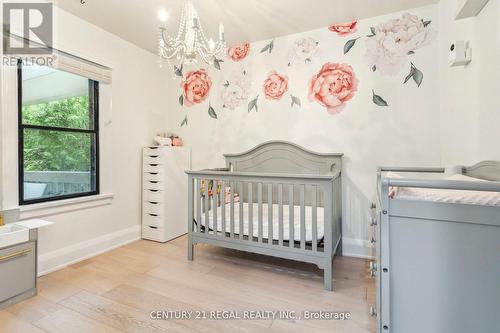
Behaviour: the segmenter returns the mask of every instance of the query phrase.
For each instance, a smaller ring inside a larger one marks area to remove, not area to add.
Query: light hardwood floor
[[[375,320],[368,316],[368,307],[374,303],[374,281],[367,276],[367,261],[360,259],[337,257],[334,261],[334,292],[324,292],[321,271],[312,265],[251,254],[203,245],[196,245],[194,262],[186,261],[186,236],[165,244],[143,241],[133,243],[39,278],[39,292],[37,296],[0,312],[0,332],[17,333],[57,332],[65,333],[80,332],[239,332],[335,332],[358,333],[375,332]],[[351,313],[351,320],[288,320],[284,319],[250,320],[150,320],[150,313],[155,310],[234,311],[240,315],[245,311],[294,311],[299,316],[304,311],[346,311]]]

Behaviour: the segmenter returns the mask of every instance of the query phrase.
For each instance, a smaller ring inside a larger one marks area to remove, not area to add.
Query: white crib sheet
[[[448,203],[466,204],[488,206],[500,206],[500,193],[496,192],[478,191],[465,191],[441,189],[409,188],[391,188],[391,197],[406,200],[415,200]],[[479,179],[470,177],[463,175],[454,175],[443,178],[445,180],[470,181],[486,181]],[[389,173],[388,176],[392,178],[403,178],[402,176],[395,173]]]
[[[305,206],[305,229],[306,233],[305,237],[307,242],[312,241],[312,206]],[[273,204],[273,208],[272,227],[273,227],[272,236],[273,240],[279,240],[279,204]],[[317,241],[323,240],[324,235],[324,207],[317,207]],[[294,240],[300,241],[301,230],[300,221],[300,206],[294,206]],[[289,227],[289,209],[288,205],[283,205],[283,240],[290,240]],[[243,203],[243,234],[248,237],[249,231],[249,203]],[[268,205],[264,202],[262,205],[263,228],[262,232],[263,238],[268,239]],[[252,233],[254,237],[258,237],[258,204],[253,203],[253,228]],[[240,202],[234,202],[234,233],[239,235],[239,218]],[[230,233],[230,204],[225,204],[225,218],[226,224],[225,231]],[[217,223],[216,230],[222,233],[222,207],[217,207]],[[209,210],[209,229],[214,230],[213,219],[214,210]],[[201,225],[205,227],[205,214],[201,215]]]

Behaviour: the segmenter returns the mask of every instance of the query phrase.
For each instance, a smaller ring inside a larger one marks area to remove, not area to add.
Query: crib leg
[[[194,249],[194,245],[189,237],[188,238],[188,259],[189,261],[193,261]]]
[[[342,251],[343,243],[342,239],[341,239],[337,247],[337,249],[335,255],[338,256],[342,256],[343,250]]]
[[[333,291],[333,283],[332,278],[333,270],[332,263],[331,259],[325,263],[324,272],[324,289],[328,291]]]

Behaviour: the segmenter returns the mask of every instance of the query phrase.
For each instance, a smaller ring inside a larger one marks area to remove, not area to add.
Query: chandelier
[[[182,11],[178,33],[175,38],[171,37],[166,30],[165,23],[167,19],[167,14],[163,9],[160,13],[160,19],[164,24],[160,27],[159,50],[160,61],[162,65],[166,61],[169,65],[177,74],[182,76],[182,69],[184,65],[194,64],[198,62],[199,57],[204,62],[211,65],[218,61],[217,56],[226,49],[226,44],[224,36],[224,28],[222,24],[219,25],[219,37],[216,43],[212,38],[207,39],[204,32],[197,12],[191,0],[187,0]]]

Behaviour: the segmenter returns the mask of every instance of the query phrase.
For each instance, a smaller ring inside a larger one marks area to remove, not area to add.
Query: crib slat
[[[294,247],[294,185],[290,183],[289,188],[289,247]]]
[[[253,241],[253,183],[248,183],[248,210],[249,208],[248,217],[248,239],[249,241]]]
[[[279,210],[278,215],[279,213],[278,219],[278,223],[279,223],[278,227],[279,231],[279,246],[283,246],[283,222],[284,224],[283,217],[283,184],[278,184],[278,196]]]
[[[197,228],[197,232],[200,233],[202,232],[202,228],[201,223],[202,223],[201,214],[202,205],[201,180],[200,178],[197,178],[196,185],[196,210]]]
[[[193,197],[195,193],[194,194],[195,185],[194,187],[195,182],[193,178],[189,176],[188,185],[188,232],[191,233],[194,231],[194,199]]]
[[[313,184],[312,188],[311,195],[312,219],[312,251],[316,252],[317,250],[317,238],[318,240],[317,233],[317,186]]]
[[[206,179],[205,182],[205,192],[204,203],[205,223],[205,233],[209,234],[210,232],[210,220],[209,211],[210,213],[209,204],[209,179]]]
[[[301,249],[305,250],[305,240],[306,236],[305,223],[305,186],[303,183],[300,187],[300,243]]]
[[[244,215],[243,208],[243,200],[244,196],[243,189],[243,182],[239,182],[239,188],[238,192],[239,198],[239,233],[238,231],[239,237],[238,237],[241,241],[244,237],[244,223],[243,219]]]
[[[262,199],[263,193],[263,185],[262,183],[258,183],[258,242],[262,244],[263,238],[263,197]]]
[[[226,209],[225,211],[226,205],[225,187],[225,182],[223,181],[221,181],[221,226],[222,236],[225,237],[226,237]]]
[[[215,179],[213,182],[212,201],[213,221],[213,234],[216,235],[218,234],[218,214],[217,216],[218,207],[217,196],[218,198],[217,189],[217,182]]]
[[[230,237],[233,238],[234,238],[234,195],[234,182],[231,182],[230,185]]]
[[[273,186],[272,184],[268,184],[268,202],[267,200],[268,208],[268,244],[272,244],[273,240],[273,206],[272,202],[273,192]]]

